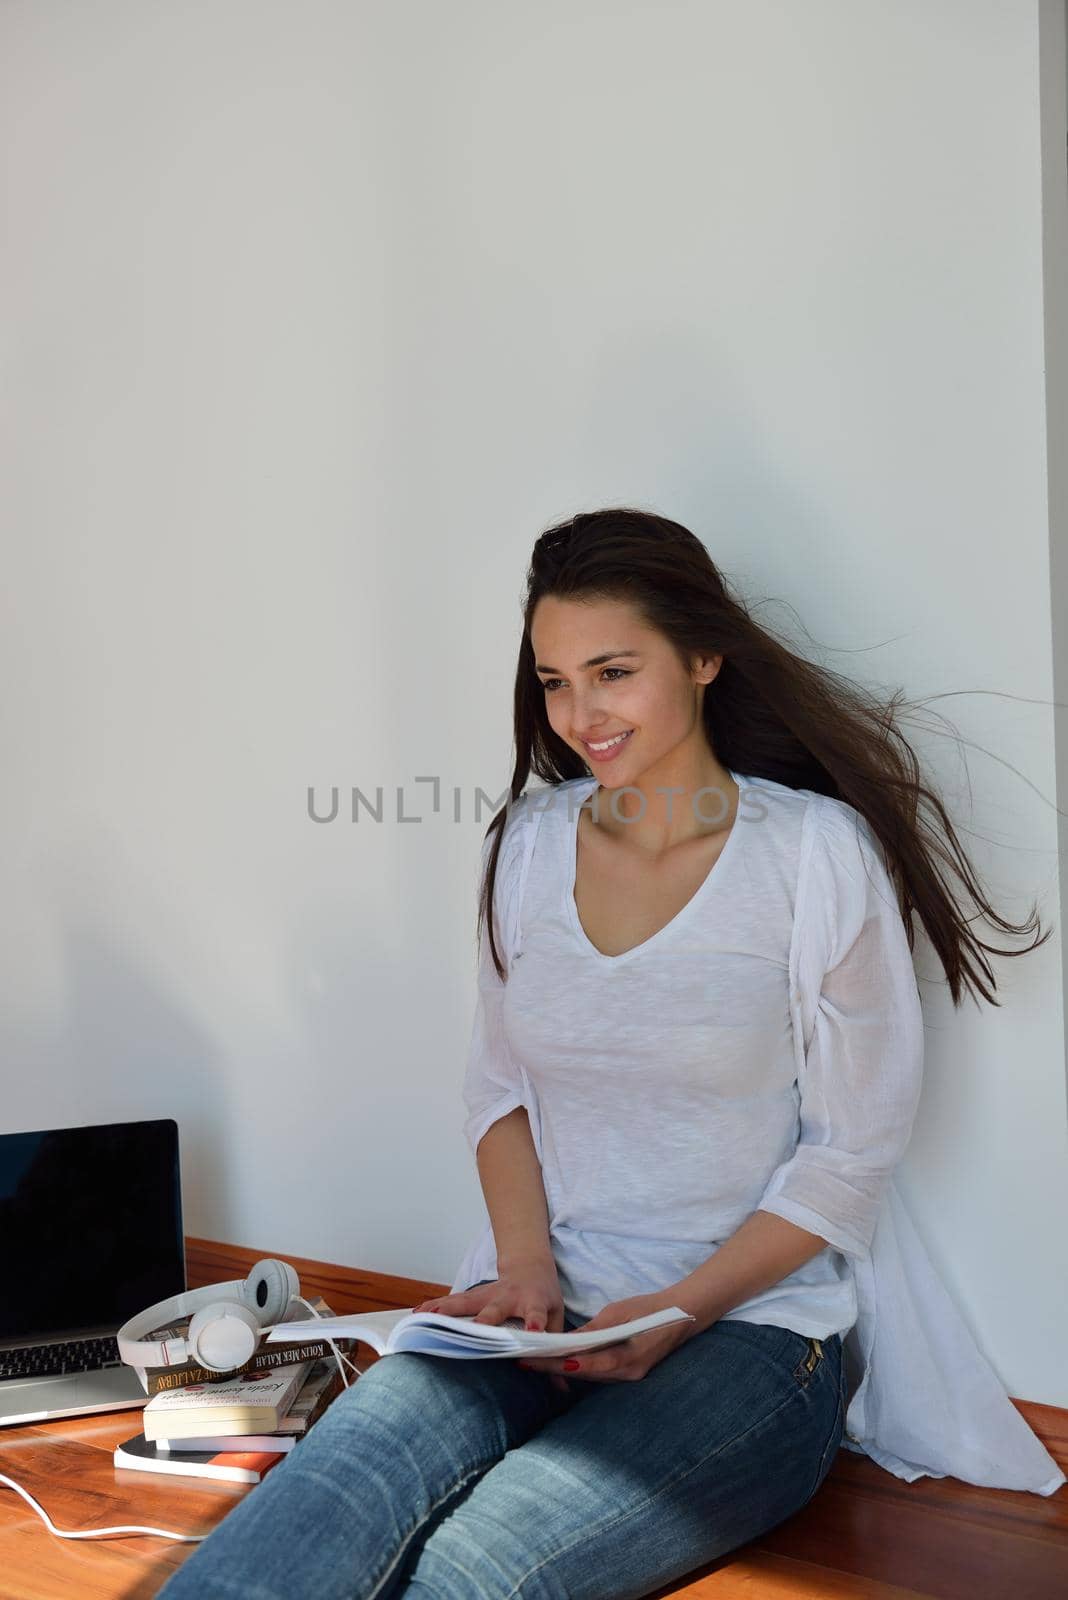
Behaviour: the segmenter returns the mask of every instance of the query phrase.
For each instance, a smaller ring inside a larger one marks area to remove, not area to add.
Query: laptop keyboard
[[[106,1336],[60,1343],[53,1343],[11,1350],[0,1350],[0,1381],[15,1378],[23,1379],[95,1371],[122,1365],[115,1336]]]

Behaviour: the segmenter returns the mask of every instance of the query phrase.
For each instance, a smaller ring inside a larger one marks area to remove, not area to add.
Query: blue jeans
[[[611,1382],[570,1377],[566,1395],[542,1371],[522,1371],[512,1359],[452,1359],[407,1352],[375,1360],[270,1474],[241,1500],[159,1591],[164,1600],[550,1600],[635,1600],[752,1540],[794,1514],[813,1497],[830,1469],[844,1432],[846,1390],[839,1333],[817,1344],[789,1328],[720,1320],[669,1353],[640,1380]]]

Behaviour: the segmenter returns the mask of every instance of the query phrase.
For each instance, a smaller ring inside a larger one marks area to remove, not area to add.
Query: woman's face
[[[547,717],[553,732],[585,759],[592,773],[605,788],[638,783],[640,775],[658,767],[671,768],[677,752],[683,767],[709,755],[701,714],[702,685],[713,680],[723,657],[703,657],[688,675],[665,636],[649,627],[626,601],[608,600],[591,603],[545,596],[537,603],[532,617],[531,634],[537,673],[542,684]],[[589,745],[603,744],[622,734],[627,737],[602,753]]]

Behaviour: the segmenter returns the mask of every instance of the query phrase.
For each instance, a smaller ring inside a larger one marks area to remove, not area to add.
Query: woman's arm
[[[704,1263],[671,1287],[671,1302],[690,1312],[697,1320],[693,1333],[702,1332],[734,1307],[764,1292],[795,1271],[827,1247],[828,1241],[772,1213],[757,1209]]]
[[[535,1149],[525,1106],[518,1106],[493,1123],[477,1144],[476,1162],[497,1249],[498,1275],[512,1269],[519,1260],[552,1260],[548,1210],[541,1168]]]

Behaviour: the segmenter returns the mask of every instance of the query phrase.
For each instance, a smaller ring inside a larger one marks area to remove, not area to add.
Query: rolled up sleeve
[[[508,1048],[504,1025],[504,1003],[506,987],[496,972],[489,947],[488,928],[485,922],[480,933],[477,994],[461,1096],[468,1113],[462,1129],[475,1158],[480,1140],[495,1122],[525,1102],[526,1089],[523,1074]],[[519,818],[513,815],[507,823],[499,860],[494,899],[497,945],[508,967],[509,963],[508,943],[521,864],[522,830]],[[491,841],[482,843],[480,874],[485,872]]]
[[[796,1150],[772,1175],[757,1206],[820,1236],[849,1256],[864,1255],[870,1248],[886,1187],[909,1142],[922,1088],[924,1045],[922,1008],[904,921],[876,836],[860,813],[840,803],[828,807],[814,850],[814,891],[833,895],[834,941],[831,964],[824,974],[800,1084],[800,1130]]]

